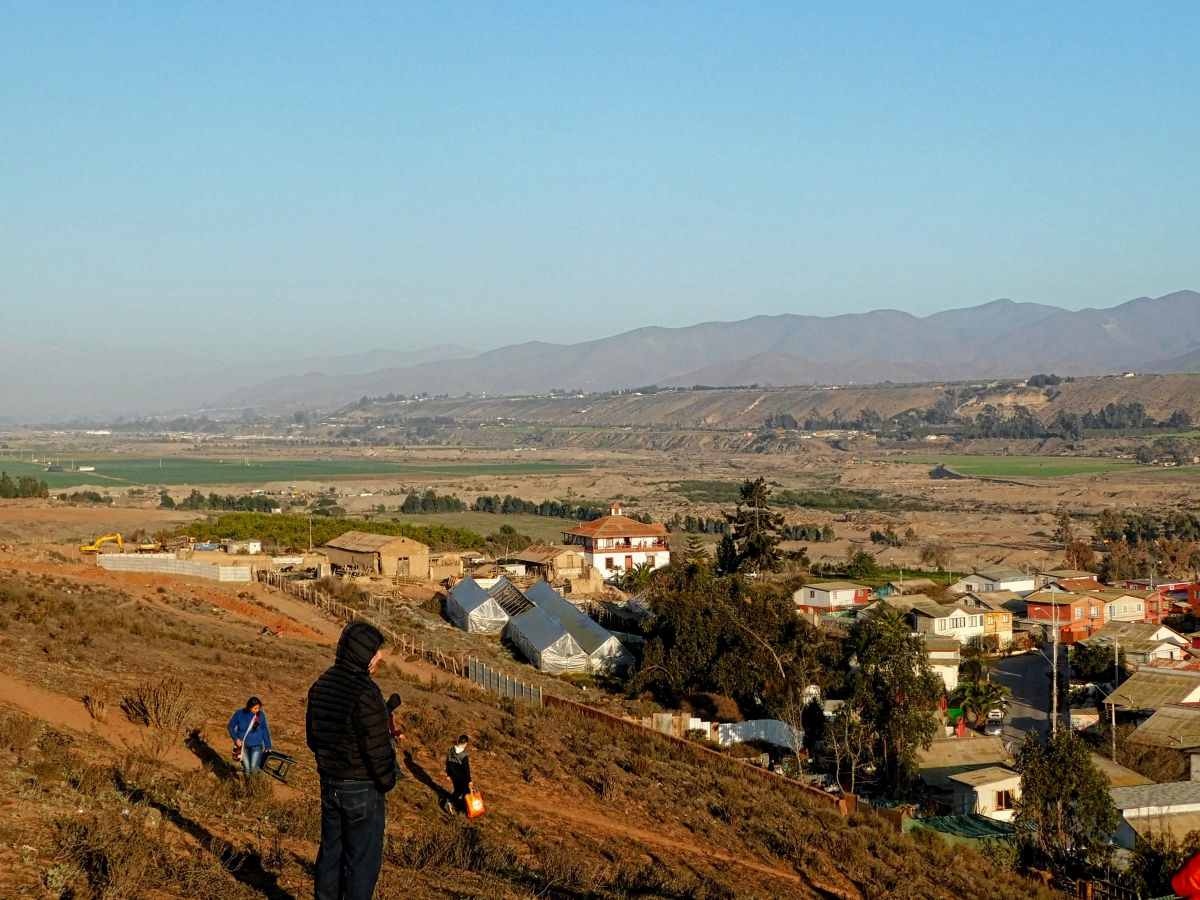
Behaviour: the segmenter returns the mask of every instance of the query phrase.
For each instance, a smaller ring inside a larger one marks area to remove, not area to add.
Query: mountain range
[[[632,389],[642,386],[778,386],[1021,378],[1040,372],[1082,376],[1124,372],[1200,372],[1200,293],[1183,291],[1156,298],[1141,297],[1111,308],[1072,311],[1049,305],[998,300],[978,306],[947,310],[923,317],[888,309],[826,317],[794,315],[759,316],[731,322],[709,322],[681,328],[647,327],[575,345],[530,341],[481,353],[453,344],[414,350],[383,350],[238,365],[168,349],[125,354],[104,348],[0,345],[0,382],[16,388],[0,392],[0,416],[16,422],[61,421],[87,416],[93,421],[161,413],[254,411],[333,410],[368,395],[536,395],[556,389],[588,392]]]
[[[1071,311],[1053,306],[1002,299],[975,307],[947,310],[921,318],[895,309],[826,317],[793,315],[759,316],[732,322],[709,322],[681,328],[645,327],[602,339],[576,344],[532,342],[508,346],[469,357],[459,356],[357,374],[336,374],[326,369],[278,377],[228,393],[214,404],[220,408],[252,407],[256,409],[335,408],[365,396],[431,394],[537,394],[552,390],[609,391],[656,384],[660,386],[798,385],[959,380],[1024,377],[1040,372],[1082,376],[1124,372],[1200,372],[1200,293],[1181,291],[1157,298],[1141,297],[1112,308]]]

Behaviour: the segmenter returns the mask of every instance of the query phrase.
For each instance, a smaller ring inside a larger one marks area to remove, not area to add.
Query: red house
[[[1043,623],[1058,623],[1060,630],[1060,640],[1068,644],[1087,638],[1104,624],[1104,603],[1100,597],[1083,594],[1057,593],[1041,591],[1027,597],[1027,618]]]

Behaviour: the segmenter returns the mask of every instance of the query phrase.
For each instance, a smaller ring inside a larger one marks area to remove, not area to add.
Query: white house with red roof
[[[669,536],[665,525],[660,523],[646,524],[622,515],[620,504],[613,504],[608,515],[563,532],[564,543],[580,549],[589,565],[599,570],[605,580],[618,576],[642,564],[648,564],[655,569],[665,566],[670,562]]]

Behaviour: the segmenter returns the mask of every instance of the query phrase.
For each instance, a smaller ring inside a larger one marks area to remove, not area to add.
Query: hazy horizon
[[[774,3],[731,9],[675,4],[236,8],[65,3],[0,10],[6,52],[0,58],[0,154],[0,295],[8,339],[36,345],[170,348],[175,353],[263,360],[328,355],[328,347],[410,348],[452,343],[483,350],[526,340],[576,343],[634,329],[787,313],[824,315],[895,307],[920,315],[1008,298],[1069,308],[1102,307],[1200,284],[1200,164],[1200,65],[1194,52],[1200,9],[1187,3],[1062,9],[1033,3],[990,9],[932,3],[819,7]]]

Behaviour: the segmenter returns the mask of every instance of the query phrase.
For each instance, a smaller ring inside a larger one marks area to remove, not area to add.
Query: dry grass
[[[185,734],[196,716],[196,705],[190,696],[187,686],[184,681],[172,675],[155,682],[145,682],[139,685],[130,693],[123,696],[120,704],[130,721],[154,727],[172,746]]]
[[[81,699],[84,706],[92,719],[103,722],[107,716],[107,706],[104,700],[92,695],[85,694]]]

